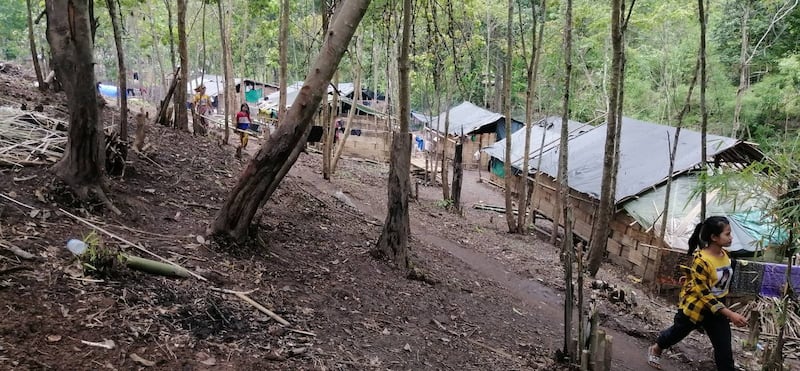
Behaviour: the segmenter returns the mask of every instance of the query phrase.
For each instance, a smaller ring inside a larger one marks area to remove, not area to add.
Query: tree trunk
[[[732,137],[736,138],[738,134],[740,126],[740,117],[742,106],[742,99],[745,92],[749,85],[749,77],[748,50],[749,43],[748,32],[749,34],[748,25],[751,6],[750,1],[744,1],[744,10],[741,22],[741,48],[739,70],[739,83],[736,95],[733,122]]]
[[[706,61],[706,29],[707,19],[705,13],[704,0],[698,0],[698,7],[700,27],[700,48],[699,52],[700,66],[700,93],[701,137],[701,173],[705,174],[707,169],[707,149],[706,140],[707,136],[708,116],[706,105],[706,88],[707,84]],[[700,183],[700,202],[701,204],[700,217],[701,222],[706,219],[707,189],[705,180],[701,176]]]
[[[258,208],[268,200],[286,174],[297,159],[302,150],[314,116],[324,95],[331,78],[336,70],[349,42],[365,12],[370,2],[369,0],[349,0],[339,8],[332,27],[294,103],[285,116],[280,117],[281,123],[276,131],[260,149],[245,169],[209,229],[209,234],[225,234],[237,240],[243,240]]]
[[[36,45],[33,27],[32,9],[31,0],[26,0],[27,10],[28,32],[29,42],[31,50],[31,55],[37,80],[39,90],[43,91],[47,90],[47,84],[44,83],[44,79],[40,65]]]
[[[610,219],[615,203],[615,190],[611,187],[614,182],[612,178],[614,171],[618,138],[616,134],[619,121],[617,116],[619,104],[622,57],[622,7],[621,0],[612,0],[611,15],[612,60],[606,123],[606,137],[603,172],[601,188],[601,195],[593,226],[591,248],[589,252],[588,267],[590,276],[595,276],[601,265],[607,245],[609,224]]]
[[[178,45],[180,57],[180,76],[177,87],[175,91],[173,103],[174,109],[174,123],[175,127],[188,132],[189,129],[186,105],[187,101],[187,97],[186,84],[188,80],[188,53],[186,37],[186,4],[187,0],[177,0],[178,34]]]
[[[512,123],[511,114],[512,99],[511,94],[511,77],[512,69],[511,65],[513,56],[512,52],[513,48],[512,26],[513,16],[513,0],[508,0],[508,7],[507,42],[507,53],[503,78],[504,92],[503,96],[504,102],[503,106],[505,119],[504,121],[506,138],[505,157],[504,163],[505,195],[506,219],[509,230],[509,233],[517,233],[518,227],[513,215],[512,190],[512,186],[514,177],[511,165],[511,141],[511,127]]]
[[[562,208],[564,227],[564,236],[561,249],[565,273],[564,342],[563,354],[572,358],[576,354],[580,357],[581,347],[571,350],[572,338],[573,306],[573,288],[572,277],[573,273],[574,249],[572,245],[572,224],[569,199],[568,164],[569,145],[568,136],[569,132],[568,125],[570,114],[569,106],[570,102],[570,87],[572,68],[572,0],[567,0],[565,13],[564,40],[565,74],[561,132],[560,140],[558,180],[559,184],[559,197]],[[582,321],[582,316],[580,312],[577,320]],[[583,275],[579,270],[578,274]]]
[[[360,62],[361,40],[358,36],[353,36],[356,42],[355,53],[355,57],[350,59],[355,71],[353,103],[349,112],[342,137],[339,142],[332,160],[331,167],[331,173],[334,174],[336,170],[338,162],[343,152],[345,145],[350,133],[350,131],[355,114],[357,110],[356,105],[361,98],[361,69]]]
[[[224,79],[223,98],[224,110],[224,125],[223,144],[229,144],[230,130],[229,117],[231,109],[229,102],[230,96],[233,90],[231,87],[232,78],[230,68],[230,53],[231,55],[230,45],[228,42],[228,32],[226,25],[227,21],[226,12],[222,5],[222,0],[217,0],[218,11],[219,15],[220,39],[221,39],[223,71]]]
[[[522,180],[519,188],[518,203],[519,210],[517,223],[519,233],[524,233],[527,229],[527,211],[532,192],[527,191],[528,182],[527,177],[530,170],[530,152],[531,140],[530,135],[533,123],[534,99],[536,92],[536,86],[538,78],[538,66],[540,58],[543,28],[545,16],[543,17],[538,34],[536,29],[538,20],[535,1],[531,1],[532,18],[533,22],[532,27],[532,43],[531,58],[528,66],[527,73],[526,106],[525,123],[525,141],[522,169]],[[541,14],[546,14],[546,1],[541,1]]]
[[[171,6],[172,0],[163,0],[165,7],[167,11],[167,16],[169,36],[170,58],[172,69],[174,71],[177,69],[175,52],[174,39],[175,41],[174,32],[172,10]]]
[[[279,92],[278,117],[282,119],[285,115],[287,98],[286,96],[287,92],[288,56],[288,51],[289,47],[288,40],[289,14],[290,8],[289,0],[281,0],[280,11],[279,44]]]
[[[326,180],[330,180],[331,176],[331,167],[335,133],[335,123],[338,118],[339,106],[339,102],[338,85],[339,81],[338,72],[334,74],[333,85],[338,88],[334,90],[330,110],[330,115],[327,121],[323,122],[325,134],[323,152],[323,178]]]
[[[95,83],[93,49],[89,11],[91,4],[89,0],[75,0],[69,1],[47,0],[46,4],[47,14],[47,39],[51,49],[54,71],[66,94],[69,111],[69,120],[68,137],[64,155],[53,168],[55,174],[73,188],[81,199],[86,199],[91,190],[115,213],[120,214],[106,198],[104,165],[105,159],[103,128],[98,116],[98,95]]]
[[[443,201],[451,200],[449,184],[449,176],[447,170],[447,153],[449,137],[449,128],[450,124],[449,119],[449,114],[450,110],[449,107],[445,113],[445,118],[444,131],[440,142],[442,147],[441,154],[442,152],[441,165],[441,182],[443,194]],[[446,104],[450,104],[452,98],[451,95],[451,82],[445,78],[446,90]]]
[[[400,53],[398,63],[400,131],[393,135],[390,169],[388,183],[388,210],[382,233],[378,241],[376,249],[377,255],[390,259],[399,267],[405,269],[410,268],[408,254],[408,240],[410,233],[410,224],[408,204],[410,189],[410,172],[411,136],[409,132],[410,108],[410,91],[409,78],[410,68],[409,55],[411,32],[411,8],[412,0],[403,0],[403,27]]]
[[[461,212],[461,195],[463,176],[463,145],[460,141],[455,147],[453,163],[453,180],[451,196],[452,196],[454,210]]]
[[[106,0],[107,5],[112,25],[117,54],[118,68],[118,78],[120,105],[120,112],[119,135],[122,142],[127,144],[128,138],[128,127],[127,86],[127,76],[125,63],[124,50],[122,39],[122,30],[120,25],[119,10],[118,3],[113,0]],[[127,158],[126,153],[122,154],[123,159]],[[127,145],[124,145],[124,151],[127,151]]]

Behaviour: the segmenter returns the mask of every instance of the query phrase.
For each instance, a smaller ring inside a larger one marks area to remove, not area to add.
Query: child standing
[[[246,148],[248,141],[248,135],[247,131],[249,128],[252,122],[249,112],[249,105],[244,102],[241,106],[239,111],[236,116],[236,128],[239,134],[240,138],[240,144],[237,148],[236,153],[236,158],[241,158],[241,155],[243,148]]]
[[[733,270],[730,257],[724,248],[732,244],[731,228],[728,219],[721,216],[712,216],[697,225],[689,240],[689,254],[695,253],[691,269],[687,274],[680,295],[679,309],[675,316],[673,325],[659,334],[657,342],[648,349],[648,364],[660,370],[660,358],[662,351],[681,341],[694,329],[703,328],[709,337],[714,349],[714,358],[718,370],[731,371],[735,370],[731,342],[731,332],[730,323],[740,327],[748,325],[746,318],[728,309],[721,301],[728,293]]]

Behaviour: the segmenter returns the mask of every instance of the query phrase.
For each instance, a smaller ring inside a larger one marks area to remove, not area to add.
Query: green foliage
[[[438,200],[435,202],[435,206],[439,208],[450,209],[454,204],[452,199],[446,199],[442,200]]]
[[[0,54],[0,58],[10,60],[26,58],[30,58],[30,50],[27,43],[28,39],[27,28],[27,17],[26,2],[23,0],[8,1],[0,2]]]
[[[82,239],[87,246],[86,250],[79,258],[85,274],[100,277],[111,277],[117,272],[120,266],[124,263],[124,259],[120,253],[105,246],[100,238],[94,230]]]

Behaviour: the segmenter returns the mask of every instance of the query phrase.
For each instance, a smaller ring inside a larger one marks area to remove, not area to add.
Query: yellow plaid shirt
[[[704,310],[708,309],[713,314],[726,307],[720,300],[728,294],[728,288],[732,274],[731,261],[726,251],[722,257],[713,257],[704,250],[695,252],[691,268],[682,266],[686,273],[686,280],[681,291],[679,307],[687,317],[695,323],[701,322],[704,317]],[[722,273],[722,278],[717,274]]]

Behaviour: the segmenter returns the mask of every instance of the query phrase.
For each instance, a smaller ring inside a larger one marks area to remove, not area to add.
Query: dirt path
[[[496,283],[511,294],[522,306],[524,312],[537,314],[528,318],[541,324],[541,341],[551,349],[557,349],[561,347],[563,327],[563,299],[558,291],[535,280],[523,277],[513,272],[502,262],[485,254],[465,248],[422,224],[419,220],[412,218],[412,235],[448,253],[466,264],[480,275]],[[613,370],[643,370],[650,369],[644,357],[648,344],[640,339],[612,329],[606,329],[608,333],[614,337]],[[473,172],[465,172],[464,202],[468,205],[481,201],[492,204],[496,204],[503,199],[491,186],[477,182],[477,174]],[[332,195],[340,189],[335,182],[319,181],[310,181],[319,176],[315,170],[309,168],[296,166],[291,170],[291,174],[304,178],[319,191]],[[386,213],[385,200],[372,197],[363,197],[363,201],[355,197],[354,202],[358,209],[378,221],[382,221]],[[693,370],[691,366],[664,358],[663,365],[668,370]],[[439,188],[420,188],[420,198],[436,199],[441,197]],[[364,188],[360,189],[369,194]]]

